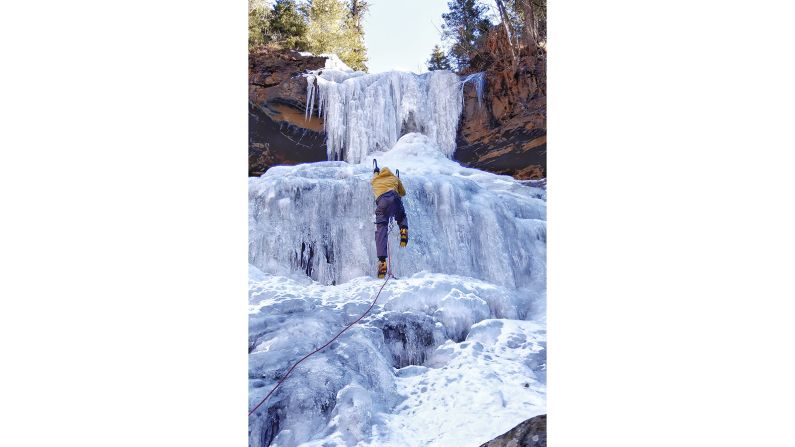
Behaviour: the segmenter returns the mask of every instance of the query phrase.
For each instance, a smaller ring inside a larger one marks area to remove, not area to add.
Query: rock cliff
[[[464,91],[464,109],[459,127],[455,158],[466,165],[491,172],[510,175],[518,179],[546,179],[546,51],[544,47],[537,48],[531,53],[524,47],[515,56],[504,44],[498,33],[491,33],[482,48],[471,60],[472,71],[484,71],[485,77],[482,105],[478,103],[475,89],[468,84]]]
[[[457,147],[454,158],[465,165],[497,173],[510,175],[518,179],[538,179],[546,177],[546,89],[543,62],[538,62],[534,65],[524,62],[509,64],[494,60],[499,51],[488,48],[476,58],[476,62],[484,67],[485,77],[483,100],[479,103],[473,84],[467,84],[464,91],[464,107],[457,133]],[[300,163],[327,160],[323,119],[315,116],[305,120],[306,79],[299,75],[307,71],[324,68],[326,57],[305,56],[293,51],[262,49],[249,54],[249,176],[260,175],[273,165]]]
[[[306,71],[324,67],[326,57],[303,56],[296,52],[264,49],[249,54],[249,176],[260,175],[273,165],[285,164],[290,165],[300,163],[326,160],[325,136],[322,119],[315,116],[306,121],[304,114],[307,82],[301,75]]]
[[[488,442],[481,445],[480,447],[546,447],[546,415],[540,415],[529,419],[521,423],[509,431]]]

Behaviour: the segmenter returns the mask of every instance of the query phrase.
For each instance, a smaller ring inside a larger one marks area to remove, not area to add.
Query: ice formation
[[[397,71],[369,74],[341,67],[335,60],[324,69],[317,70],[307,75],[307,90],[306,111],[307,117],[315,111],[324,118],[328,159],[361,163],[369,153],[387,150],[393,146],[403,134],[419,132],[431,138],[447,157],[451,158],[455,150],[456,131],[463,106],[463,85],[467,82],[474,82],[479,100],[483,89],[483,74],[476,74],[463,78],[447,70],[432,71],[421,74]]]
[[[355,70],[352,69],[339,58],[336,54],[332,53],[324,53],[316,55],[311,52],[303,51],[297,53],[302,56],[317,56],[326,58],[324,68],[327,69],[345,72],[352,72]]]
[[[252,264],[263,271],[276,274],[300,270],[323,284],[338,284],[359,276],[371,274],[376,257],[373,239],[375,205],[369,182],[372,173],[371,160],[376,157],[380,165],[399,170],[407,193],[404,202],[409,222],[411,243],[404,249],[395,252],[393,270],[398,277],[405,276],[424,270],[473,277],[509,287],[529,287],[534,284],[541,288],[545,275],[546,223],[546,202],[544,189],[528,187],[511,178],[464,167],[446,158],[427,136],[413,133],[404,136],[389,152],[370,154],[361,165],[353,165],[343,162],[324,162],[271,168],[262,177],[251,179],[249,188],[250,220],[249,256]],[[396,240],[397,232],[393,230],[391,237]]]
[[[545,413],[546,344],[543,301],[528,294],[470,278],[425,272],[388,283],[371,314],[322,352],[305,361],[252,417],[250,425],[250,445],[283,447],[480,445],[533,415]],[[367,308],[382,282],[364,276],[335,287],[325,286],[297,274],[289,277],[267,274],[250,266],[249,404],[251,408],[269,391],[290,364],[330,338]]]
[[[325,343],[368,308],[383,281],[375,279],[374,198],[370,189],[373,159],[399,173],[408,194],[404,198],[410,229],[409,246],[399,249],[397,230],[390,235],[392,268],[397,278],[389,280],[370,314],[324,350],[306,360],[249,419],[250,447],[350,447],[480,445],[534,415],[546,413],[546,191],[544,182],[528,182],[464,167],[451,160],[462,80],[451,73],[438,72],[422,75],[394,72],[371,76],[332,64],[333,68],[313,74],[319,91],[309,91],[309,110],[316,99],[326,119],[331,161],[270,168],[262,177],[249,179],[249,409],[261,401],[294,362]],[[482,75],[465,78],[482,92]]]
[[[405,201],[410,227],[410,245],[399,250],[396,231],[392,233],[393,269],[398,278],[388,283],[372,313],[327,349],[303,363],[265,404],[251,417],[250,440],[251,447],[479,445],[527,418],[545,412],[545,337],[544,333],[546,228],[546,193],[542,187],[465,167],[446,158],[430,137],[414,133],[403,136],[388,152],[370,154],[361,165],[335,161],[272,168],[261,177],[250,179],[250,404],[253,408],[293,362],[324,343],[367,308],[381,282],[372,278],[375,257],[373,237],[374,202],[369,184],[374,156],[380,165],[399,170],[407,191]],[[499,420],[484,418],[484,414],[499,415]]]

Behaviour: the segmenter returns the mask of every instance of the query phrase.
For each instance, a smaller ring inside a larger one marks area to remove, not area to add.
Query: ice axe
[[[379,173],[380,171],[380,170],[377,164],[377,160],[375,159],[373,159],[374,170],[372,171],[375,173]]]

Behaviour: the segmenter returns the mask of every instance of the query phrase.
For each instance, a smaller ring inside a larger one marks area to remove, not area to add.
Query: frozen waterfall
[[[340,69],[336,64],[332,69],[317,70],[307,75],[307,85],[306,116],[312,114],[316,107],[318,115],[323,115],[325,127],[328,159],[360,163],[371,153],[390,149],[402,135],[413,132],[425,134],[434,142],[445,156],[452,158],[456,145],[456,132],[463,105],[463,85],[467,82],[474,82],[479,100],[483,89],[483,74],[476,74],[463,78],[451,72],[443,70],[419,74],[395,71],[373,74]]]
[[[249,179],[249,408],[257,406],[295,361],[322,345],[367,310],[380,287],[384,289],[369,314],[330,345],[302,363],[249,419],[249,447],[350,447],[480,445],[530,417],[546,413],[546,190],[543,183],[531,183],[462,166],[452,159],[464,83],[473,82],[478,96],[484,91],[482,74],[460,78],[451,72],[367,74],[350,70],[333,56],[324,68],[308,75],[307,112],[324,115],[329,161],[271,168],[263,176]],[[390,234],[390,258],[395,279],[375,280],[374,199],[370,186],[373,159],[399,173],[407,193],[403,199],[409,221],[409,246],[399,249],[397,228]]]
[[[249,261],[262,271],[277,274],[301,272],[324,284],[338,284],[360,276],[370,275],[377,259],[373,239],[375,205],[369,182],[372,175],[371,160],[376,156],[380,165],[399,170],[407,192],[404,202],[408,217],[411,241],[407,247],[397,250],[397,231],[392,231],[393,271],[399,277],[414,274],[422,270],[467,276],[510,287],[543,286],[545,274],[546,226],[546,206],[544,189],[528,187],[511,178],[464,167],[444,157],[429,137],[414,133],[403,136],[391,151],[368,155],[365,164],[353,165],[343,162],[329,162],[273,167],[261,177],[250,179],[250,224]]]
[[[544,325],[546,279],[546,190],[512,178],[463,167],[446,157],[429,136],[413,133],[404,136],[388,151],[368,154],[360,165],[337,161],[273,167],[260,177],[249,179],[249,239],[250,287],[249,360],[250,407],[257,404],[293,362],[322,344],[367,308],[382,281],[373,279],[376,257],[374,243],[374,198],[371,191],[372,158],[400,173],[407,192],[404,199],[411,237],[407,248],[398,248],[398,232],[392,231],[390,242],[395,279],[389,282],[372,313],[328,348],[305,362],[252,417],[249,435],[250,447],[278,447],[480,445],[529,417],[545,412],[546,339]],[[492,413],[499,421],[482,417]]]

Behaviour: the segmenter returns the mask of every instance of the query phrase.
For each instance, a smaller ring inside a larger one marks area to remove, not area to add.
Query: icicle
[[[448,71],[434,71],[418,75],[413,73],[395,71],[375,74],[327,69],[322,69],[307,75],[308,80],[314,81],[317,91],[307,89],[307,104],[314,102],[316,95],[318,103],[318,115],[324,118],[328,159],[360,164],[370,152],[389,150],[403,134],[417,132],[428,135],[438,146],[446,157],[450,158],[454,155],[457,126],[463,108],[461,80],[456,74]]]
[[[411,133],[403,136],[387,153],[377,155],[379,168],[399,169],[407,194],[405,200],[412,237],[407,248],[399,253],[399,276],[412,275],[422,270],[467,276],[510,287],[528,287],[545,278],[546,224],[545,190],[528,186],[507,177],[466,168],[446,158],[442,150],[426,135]],[[336,161],[273,167],[261,178],[250,178],[249,262],[264,271],[276,273],[283,267],[305,274],[324,284],[340,284],[370,273],[376,256],[370,217],[374,211],[373,194],[369,181],[373,170],[371,154],[363,164],[352,165]],[[398,232],[392,232],[393,246],[397,246]],[[301,223],[294,225],[283,225],[287,221]]]
[[[472,82],[475,87],[478,104],[480,107],[482,104],[482,96],[484,87],[485,79],[485,72],[477,72],[479,73],[474,73],[467,76],[462,83],[462,91],[464,86],[468,82]]]
[[[309,120],[312,114],[313,106],[315,95],[315,88],[314,84],[315,80],[315,76],[310,74],[306,76],[307,86],[307,94],[305,116],[305,120]]]

